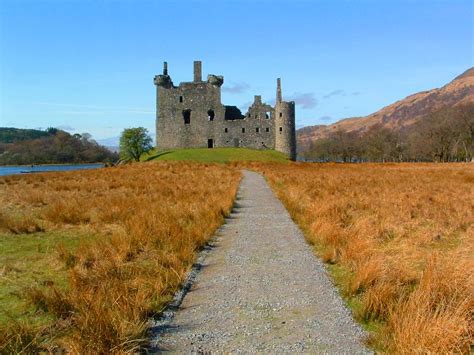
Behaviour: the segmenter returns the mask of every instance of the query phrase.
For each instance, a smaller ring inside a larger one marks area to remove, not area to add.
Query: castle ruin
[[[183,82],[175,87],[168,73],[167,63],[164,61],[163,74],[154,76],[154,83],[157,87],[156,114],[156,140],[158,149],[213,147],[241,147],[257,149],[273,149],[288,155],[290,159],[296,160],[295,115],[295,102],[282,101],[281,80],[277,78],[276,102],[274,107],[262,102],[261,96],[256,95],[252,104],[244,116],[236,106],[226,106],[221,103],[221,87],[224,82],[223,76],[209,74],[206,81],[202,81],[201,61],[194,61],[194,80],[190,82]]]

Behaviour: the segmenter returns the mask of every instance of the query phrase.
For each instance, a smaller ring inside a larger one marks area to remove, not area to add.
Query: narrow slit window
[[[269,132],[269,128],[267,126],[266,131],[267,132]]]
[[[179,98],[179,102],[182,103],[183,101],[183,96],[180,96]]]
[[[242,133],[245,133],[245,128],[242,128]]]
[[[279,131],[282,132],[282,127],[279,127]]]
[[[225,128],[224,131],[226,134],[228,132],[228,128]]]
[[[279,116],[282,117],[282,112],[280,112]]]
[[[256,133],[259,133],[259,128],[257,126],[256,131]]]

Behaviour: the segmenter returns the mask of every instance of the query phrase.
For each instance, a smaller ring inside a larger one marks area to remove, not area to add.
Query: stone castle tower
[[[190,82],[183,82],[175,87],[168,73],[167,63],[164,61],[163,74],[155,76],[154,83],[157,88],[156,142],[158,149],[209,147],[243,147],[257,149],[274,149],[288,155],[291,160],[296,160],[295,115],[295,103],[282,101],[281,81],[277,78],[277,90],[275,108],[262,102],[261,96],[255,96],[254,101],[244,116],[236,106],[226,106],[221,103],[221,87],[224,81],[223,76],[209,74],[206,81],[202,81],[201,61],[194,61],[194,80]]]

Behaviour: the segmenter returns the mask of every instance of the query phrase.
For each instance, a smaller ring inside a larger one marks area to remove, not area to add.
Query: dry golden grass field
[[[158,162],[89,171],[6,177],[0,178],[0,345],[0,353],[9,352],[66,349],[72,352],[126,352],[136,350],[146,339],[146,322],[150,314],[159,312],[179,286],[199,250],[222,222],[230,210],[236,193],[242,167],[262,172],[318,254],[327,263],[330,273],[358,319],[370,332],[370,345],[376,350],[392,353],[426,353],[467,352],[474,339],[474,164],[363,164],[231,163],[224,165],[175,162]]]
[[[4,177],[0,179],[0,308],[0,353],[52,351],[64,349],[74,353],[101,353],[133,351],[146,340],[146,323],[150,315],[159,311],[171,298],[194,261],[196,253],[223,222],[233,203],[240,178],[239,171],[223,165],[172,162],[162,162],[86,171]]]
[[[316,251],[329,266],[330,272],[354,311],[355,317],[373,332],[369,343],[376,349],[393,353],[437,353],[458,352],[467,353],[474,340],[474,164],[329,164],[257,165],[252,166],[263,172],[274,190],[284,203],[295,221],[302,227],[309,242],[314,245]]]

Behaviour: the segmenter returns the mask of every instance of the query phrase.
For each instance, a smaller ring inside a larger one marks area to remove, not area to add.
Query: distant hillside
[[[90,135],[86,134],[82,135],[76,134],[72,135],[64,131],[53,128],[50,128],[45,131],[38,130],[11,128],[0,128],[0,165],[32,164],[77,163],[114,162],[118,160],[118,155],[110,151],[93,140],[90,139]]]
[[[41,131],[43,130],[30,129],[26,129],[10,128],[0,127],[0,143],[13,143],[19,141],[41,138],[52,134],[51,130]]]
[[[474,68],[471,68],[443,87],[413,94],[370,115],[363,117],[350,118],[344,119],[330,125],[320,125],[300,128],[297,132],[298,151],[304,151],[308,149],[310,144],[316,140],[328,137],[331,133],[336,131],[362,133],[375,126],[395,131],[408,127],[418,122],[428,115],[443,108],[455,107],[464,104],[474,102]]]

